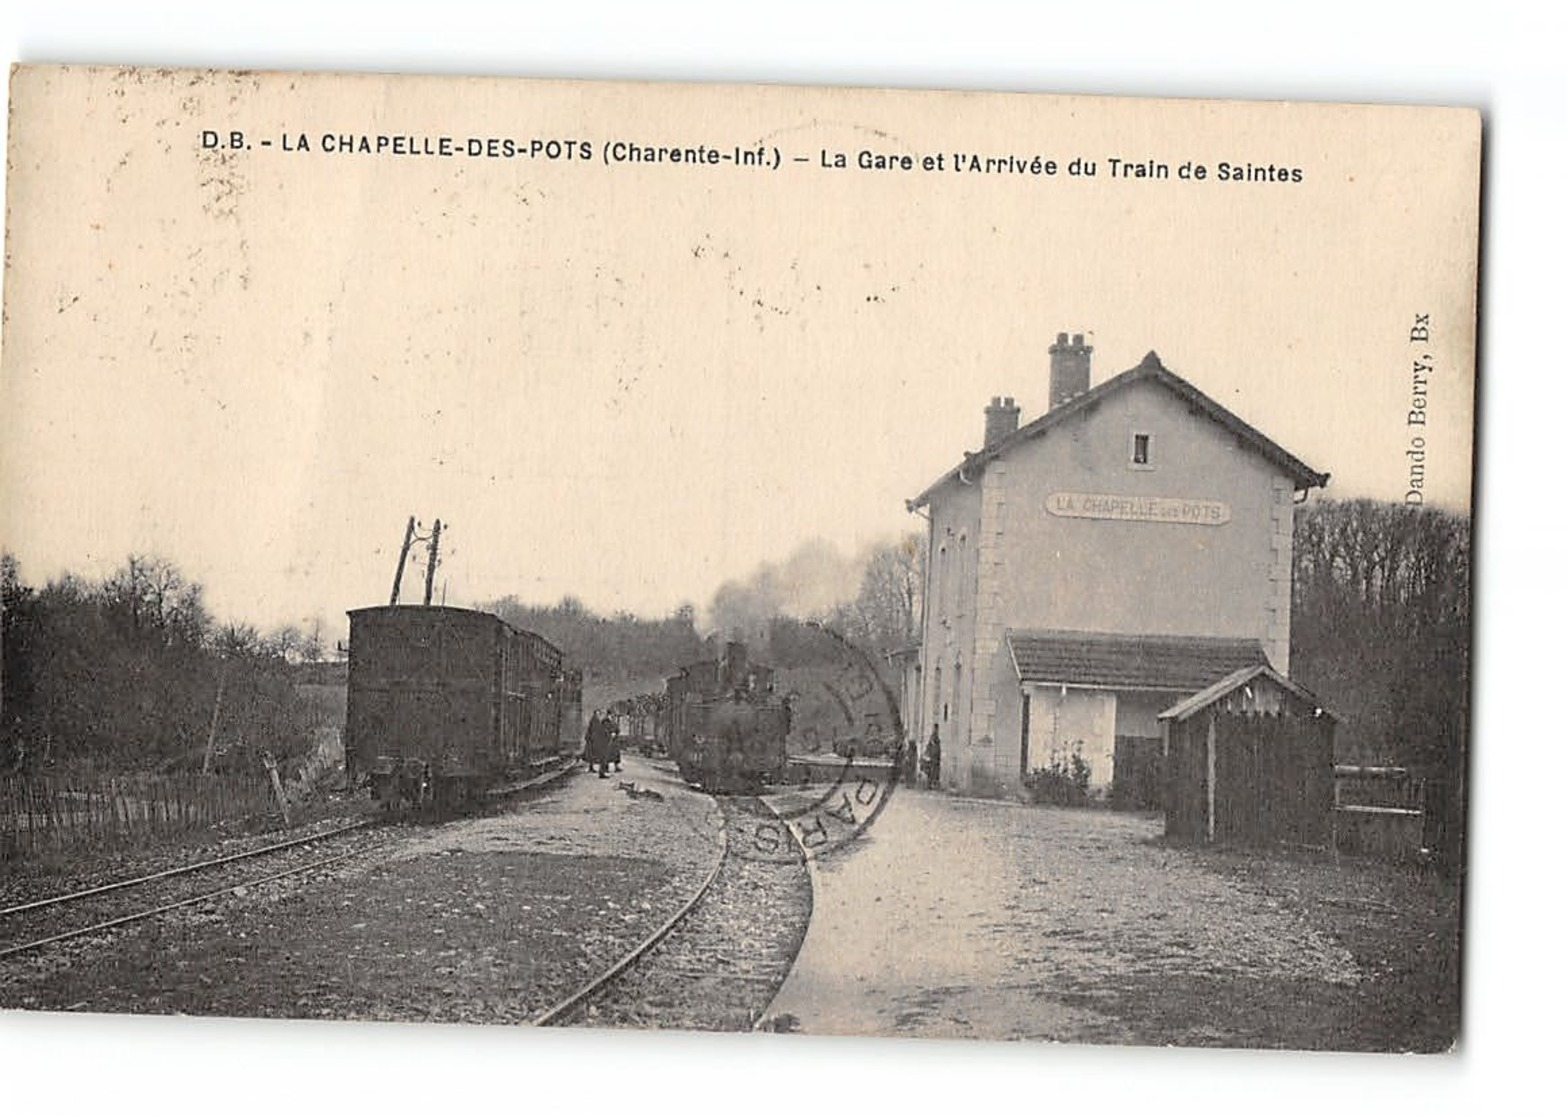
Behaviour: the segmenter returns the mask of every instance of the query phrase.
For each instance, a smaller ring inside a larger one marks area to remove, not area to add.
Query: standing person
[[[612,716],[606,719],[607,736],[606,747],[606,771],[608,764],[612,763],[616,772],[621,771],[621,737],[619,733],[619,723],[617,717]]]
[[[603,712],[596,710],[589,724],[587,731],[585,754],[590,770],[597,770],[599,778],[607,778],[610,728],[606,718],[602,716]]]
[[[932,789],[939,789],[941,770],[941,743],[939,735],[939,726],[934,726],[928,743],[924,760],[928,787]]]
[[[918,747],[917,738],[911,733],[904,744],[900,759],[901,765],[900,778],[903,783],[909,786],[914,786],[918,777]]]

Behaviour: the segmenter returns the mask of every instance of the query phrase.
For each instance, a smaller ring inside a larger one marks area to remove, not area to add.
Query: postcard
[[[1481,123],[1474,108],[1148,99],[1001,93],[20,65],[11,74],[0,418],[5,673],[0,698],[0,1007],[25,1011],[771,1033],[1133,1045],[1444,1053],[1460,1043]]]

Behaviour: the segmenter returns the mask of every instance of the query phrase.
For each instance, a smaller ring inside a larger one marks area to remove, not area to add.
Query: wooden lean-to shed
[[[1335,719],[1312,695],[1265,664],[1242,668],[1159,714],[1164,757],[1166,836],[1180,840],[1266,846],[1285,844],[1328,849],[1331,843]]]

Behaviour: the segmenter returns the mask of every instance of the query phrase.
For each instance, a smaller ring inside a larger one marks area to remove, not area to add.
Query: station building
[[[921,639],[905,680],[922,754],[934,728],[941,734],[943,786],[970,795],[1021,796],[1027,774],[1056,765],[1086,764],[1091,795],[1106,796],[1126,788],[1160,748],[1160,712],[1239,670],[1261,664],[1288,675],[1294,506],[1329,480],[1164,366],[1157,354],[1096,386],[1091,383],[1091,346],[1063,332],[1050,348],[1049,409],[1023,426],[1013,397],[995,397],[984,411],[984,443],[907,504],[928,519],[929,545]]]

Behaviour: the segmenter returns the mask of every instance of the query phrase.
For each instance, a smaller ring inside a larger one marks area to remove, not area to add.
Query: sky
[[[1476,116],[1424,110],[846,91],[235,75],[78,70],[26,74],[14,84],[3,465],[8,497],[0,534],[30,580],[106,573],[132,552],[164,554],[205,587],[215,613],[256,623],[340,626],[344,610],[385,600],[408,516],[444,525],[436,598],[470,606],[508,595],[544,605],[571,594],[596,610],[663,616],[810,544],[852,555],[922,526],[903,504],[979,443],[988,399],[1014,395],[1027,422],[1045,406],[1050,345],[1060,331],[1087,335],[1097,384],[1157,350],[1165,364],[1332,479],[1329,495],[1400,500],[1409,487],[1412,359],[1431,349],[1422,495],[1429,503],[1468,508],[1471,461]],[[442,158],[327,151],[381,135],[429,143],[558,140],[560,159]],[[606,162],[617,144],[762,151],[778,168]],[[955,171],[959,157],[1056,161],[1056,173]],[[1218,181],[1223,163],[1295,168],[1299,183]],[[1111,160],[1164,164],[1167,181],[1116,176]],[[861,153],[913,160],[916,169],[860,169]],[[1409,345],[1418,314],[1433,315],[1431,344]],[[1208,167],[1207,181],[1180,180],[1183,163]],[[1409,159],[1440,152],[1413,183]],[[1096,177],[1070,174],[1075,158],[1094,163]]]
[[[412,1113],[527,1097],[579,1105],[586,1070],[596,1095],[653,1112],[684,1111],[693,1081],[750,1091],[756,1081],[789,1082],[816,1098],[873,1097],[886,1108],[951,1109],[1037,1096],[1103,1108],[1109,1082],[1122,1108],[1251,1114],[1262,1096],[1273,1113],[1315,1114],[1344,1104],[1438,1113],[1538,1110],[1552,1089],[1556,1031],[1548,1010],[1560,983],[1557,894],[1542,887],[1559,843],[1560,750],[1542,749],[1538,695],[1553,692],[1562,549],[1551,528],[1560,468],[1554,324],[1560,317],[1563,12],[1545,4],[1380,4],[1333,0],[1282,11],[1214,2],[1081,4],[1020,12],[1015,4],[898,5],[896,12],[809,0],[767,9],[672,0],[663,6],[598,0],[543,7],[385,0],[368,19],[361,7],[274,0],[265,5],[140,4],[23,0],[0,7],[0,36],[12,59],[622,78],[719,80],[1476,105],[1487,114],[1481,428],[1473,858],[1468,884],[1464,1039],[1459,1053],[1439,1060],[1292,1054],[813,1041],[772,1045],[693,1037],[511,1036],[460,1030],[18,1015],[0,1025],[17,1065],[34,1068],[10,1085],[21,1099],[58,1106],[57,1082],[69,1081],[82,1104],[131,1112],[207,1111],[214,1095],[239,1112],[275,1109],[274,1093],[231,1088],[254,1079],[258,1058],[288,1069],[289,1088],[328,1109],[362,1105],[368,1081],[384,1081],[389,1064],[433,1065],[444,1073],[404,1076],[376,1104]],[[421,471],[408,464],[399,489],[310,578],[276,581],[277,549],[306,534],[339,535],[342,526],[323,516],[307,530],[276,522],[233,540],[182,542],[181,564],[198,567],[225,608],[290,613],[381,599],[406,515],[451,516],[455,547],[467,524],[442,491],[412,490]],[[202,516],[161,513],[157,530],[126,533],[110,499],[93,496],[104,475],[69,486],[69,470],[54,466],[46,476],[62,499],[23,520],[10,510],[19,470],[9,395],[0,417],[0,544],[23,552],[32,577],[112,558],[129,547],[174,541],[163,521],[242,523],[260,516],[256,476],[201,484]],[[1011,391],[1033,410],[1022,371],[1004,378],[974,374],[919,409],[921,434],[901,438],[875,511],[901,526],[901,500],[977,439],[980,408],[992,393]],[[1095,321],[1071,304],[1018,312],[1019,328],[1093,330],[1100,373],[1150,346],[1206,392],[1216,348],[1188,354],[1166,337],[1127,341],[1122,322]],[[1352,474],[1334,449],[1302,444],[1270,414],[1241,413],[1334,479],[1329,491],[1346,492]],[[140,433],[149,453],[183,445],[158,422]],[[138,459],[123,453],[107,463],[111,479]],[[1417,182],[1427,163],[1415,154],[1402,173]],[[677,587],[699,598],[702,580],[692,576]],[[1342,410],[1369,429],[1370,408]],[[189,469],[200,476],[217,469],[204,457]],[[80,1075],[84,1050],[98,1073]],[[353,583],[325,588],[334,571]]]

